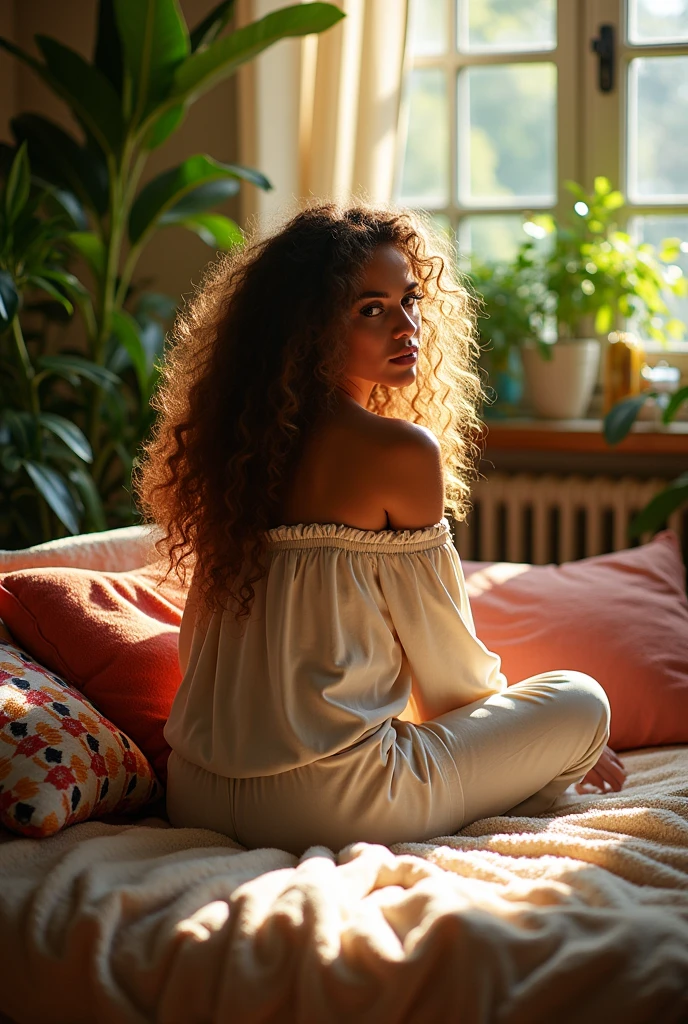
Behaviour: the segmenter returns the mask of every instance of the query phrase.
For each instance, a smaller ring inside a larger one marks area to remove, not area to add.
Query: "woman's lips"
[[[400,365],[410,365],[416,362],[417,358],[417,350],[413,350],[407,354],[403,356],[393,358],[390,361]]]

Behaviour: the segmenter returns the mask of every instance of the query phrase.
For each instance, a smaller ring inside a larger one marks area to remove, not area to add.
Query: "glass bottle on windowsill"
[[[603,415],[607,414],[613,406],[623,399],[640,393],[641,387],[641,366],[644,353],[636,336],[629,332],[618,331],[609,333],[607,349],[605,354],[604,381]]]

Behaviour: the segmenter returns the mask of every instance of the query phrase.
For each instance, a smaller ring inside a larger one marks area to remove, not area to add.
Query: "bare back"
[[[423,452],[418,451],[418,440],[423,441],[427,432],[414,424],[378,416],[353,403],[346,403],[320,425],[306,442],[287,489],[280,522],[271,526],[316,523],[337,523],[369,530],[397,529],[437,522],[443,513],[443,493],[440,470],[439,492],[437,484],[437,451],[430,452],[426,441]],[[426,508],[413,508],[414,495],[425,495]],[[428,476],[433,477],[430,487],[437,497],[428,505]],[[395,490],[402,492],[401,503],[395,499]],[[414,523],[412,519],[419,517],[425,521]],[[429,465],[429,455],[435,465]]]

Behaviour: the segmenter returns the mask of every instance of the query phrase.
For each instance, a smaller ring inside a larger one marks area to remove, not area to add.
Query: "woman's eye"
[[[384,312],[384,307],[378,304],[363,307],[360,311],[362,315],[369,317],[376,315],[376,312]],[[403,302],[406,304],[411,304],[419,301],[423,298],[423,294],[416,294],[415,293],[404,296]]]

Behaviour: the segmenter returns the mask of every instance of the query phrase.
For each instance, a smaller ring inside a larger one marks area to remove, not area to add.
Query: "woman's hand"
[[[597,763],[575,787],[576,791],[580,794],[588,794],[598,790],[604,793],[610,791],[618,791],[622,788],[627,775],[622,762],[614,751],[605,746]]]

